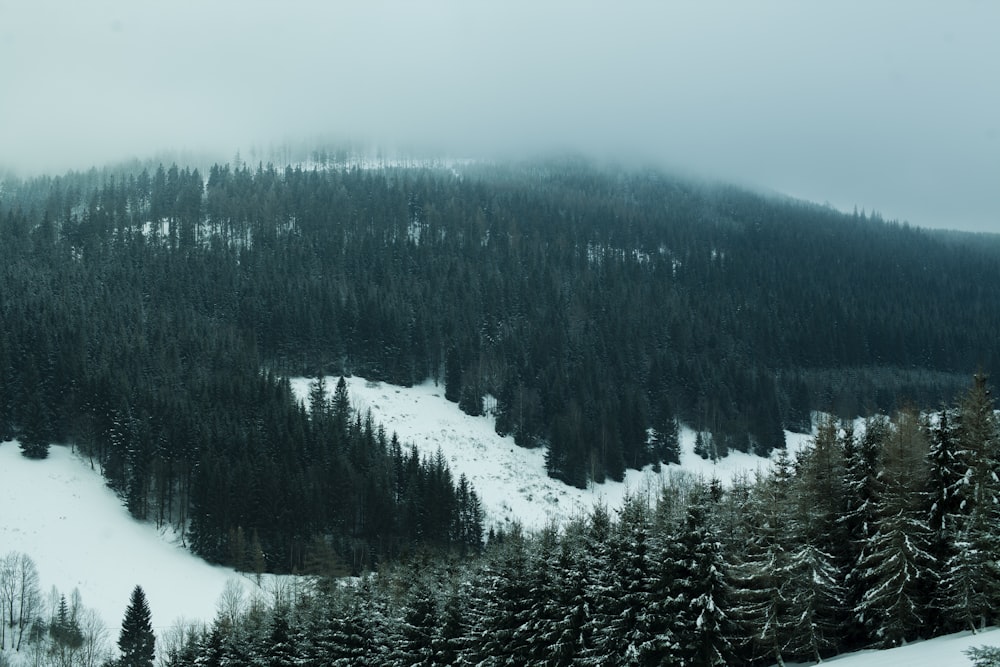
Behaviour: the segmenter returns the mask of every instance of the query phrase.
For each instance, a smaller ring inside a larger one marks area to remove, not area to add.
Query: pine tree
[[[338,380],[330,406],[332,417],[334,432],[338,438],[342,438],[346,437],[348,427],[350,419],[351,406],[345,378],[341,375]]]
[[[21,406],[18,417],[21,421],[22,431],[19,438],[19,445],[23,455],[31,459],[47,459],[52,434],[51,411],[45,396],[44,381],[33,358],[29,355],[22,383],[24,392],[19,401]]]
[[[468,584],[460,584],[456,578],[452,576],[440,605],[440,621],[436,626],[432,642],[434,663],[442,665],[459,665],[468,648],[469,642],[468,596],[470,592],[462,589]]]
[[[460,355],[456,347],[453,345],[448,348],[445,357],[444,377],[445,389],[445,398],[449,401],[458,403],[463,395],[463,388],[462,384],[463,374]]]
[[[928,620],[936,633],[955,629],[954,623],[942,611],[940,584],[944,566],[956,555],[955,549],[960,510],[959,486],[964,476],[957,457],[958,442],[955,410],[943,409],[938,412],[936,422],[927,428],[930,434],[930,449],[928,454],[927,509],[927,524],[931,532],[928,550],[935,562],[935,585],[928,611]]]
[[[778,574],[787,604],[784,630],[786,634],[785,649],[787,656],[798,659],[820,660],[836,651],[840,633],[841,611],[844,606],[841,563],[850,562],[845,526],[839,522],[846,504],[845,463],[844,452],[836,424],[830,417],[821,418],[811,445],[799,455],[799,473],[795,483],[789,539],[790,546],[785,570]]]
[[[118,645],[122,655],[118,663],[119,667],[152,667],[155,656],[155,638],[152,627],[150,610],[143,589],[137,585],[133,591],[123,619]]]
[[[605,611],[608,607],[608,601],[613,595],[612,566],[612,522],[606,506],[599,503],[594,506],[588,519],[575,530],[575,540],[579,543],[577,563],[589,579],[588,584],[581,592],[582,596],[576,603],[582,605],[584,613],[581,619],[579,640],[582,645],[577,660],[580,665],[604,665],[618,647],[606,645],[604,640],[607,635],[608,621]]]
[[[832,557],[809,543],[801,543],[798,549],[790,555],[786,570],[778,575],[782,578],[781,595],[787,602],[784,630],[786,637],[784,652],[789,656],[799,660],[814,660],[818,662],[837,651],[839,643],[839,627],[837,613],[844,605],[843,589],[839,581],[840,571],[834,566]]]
[[[531,542],[527,579],[528,588],[527,595],[528,603],[525,622],[514,631],[513,644],[526,646],[523,658],[529,664],[543,664],[556,659],[553,649],[557,634],[557,626],[564,614],[560,594],[562,582],[559,577],[558,557],[559,551],[558,527],[550,525],[545,527]]]
[[[389,657],[394,664],[405,665],[428,665],[434,663],[434,652],[433,641],[439,615],[437,599],[427,576],[417,574],[414,580],[408,582],[407,598],[404,603],[401,616],[393,624],[394,636],[390,638]]]
[[[750,538],[744,545],[734,545],[736,560],[730,575],[734,584],[732,618],[735,626],[738,645],[747,660],[773,660],[780,665],[784,664],[783,655],[788,638],[788,608],[790,603],[785,596],[787,590],[784,581],[793,549],[791,524],[792,504],[792,471],[790,458],[785,450],[780,450],[769,476],[759,477],[752,490],[750,502],[743,519],[750,525]]]
[[[481,591],[486,597],[477,620],[482,637],[478,644],[479,655],[475,657],[477,661],[490,660],[487,664],[527,664],[526,657],[530,647],[526,642],[528,638],[524,627],[531,622],[529,611],[532,605],[528,558],[527,540],[516,527],[493,554],[485,572],[485,580],[481,585]]]
[[[255,664],[259,664],[263,667],[292,667],[298,664],[298,654],[296,644],[292,637],[288,621],[284,614],[275,612],[271,622],[271,630],[261,651]]]
[[[591,554],[585,552],[583,526],[578,525],[574,528],[567,528],[567,533],[561,541],[557,564],[559,584],[558,604],[560,613],[554,624],[550,654],[552,664],[579,664],[580,657],[586,655],[593,643],[591,628],[592,617],[595,606],[593,599],[594,561]],[[577,536],[570,536],[570,530],[576,530]]]
[[[926,625],[925,611],[934,585],[933,557],[928,550],[932,533],[927,524],[923,495],[926,485],[928,445],[916,414],[904,410],[896,416],[884,440],[881,470],[879,476],[882,482],[875,500],[876,512],[875,533],[862,549],[856,572],[865,591],[855,607],[858,620],[867,630],[874,643],[881,648],[889,648],[917,638]]]
[[[994,617],[995,604],[1000,594],[1000,575],[997,564],[1000,560],[1000,540],[996,540],[996,526],[1000,524],[1000,450],[1000,435],[991,397],[984,375],[976,375],[973,386],[960,402],[957,458],[964,473],[955,490],[959,509],[955,519],[955,551],[943,568],[939,593],[942,612],[957,623],[974,631],[988,624]]]
[[[863,549],[875,535],[877,520],[877,499],[880,495],[883,481],[879,476],[883,444],[889,429],[888,420],[883,417],[872,417],[866,420],[863,434],[857,439],[851,429],[844,433],[843,444],[845,467],[845,509],[841,521],[846,532],[846,573],[844,577],[845,595],[845,607],[849,610],[850,618],[845,619],[844,638],[845,648],[853,648],[867,644],[870,639],[865,628],[858,623],[854,611],[860,603],[866,591],[864,582],[859,574],[858,565]]]
[[[686,664],[710,666],[731,664],[733,627],[729,615],[730,595],[722,546],[710,513],[710,497],[706,488],[698,487],[692,491],[685,520],[676,537],[674,557],[670,561],[677,585],[673,589],[671,612],[675,622],[673,634],[677,639],[677,656]]]
[[[51,651],[54,655],[59,665],[69,665],[73,663],[73,654],[83,646],[84,640],[83,634],[75,615],[70,611],[64,595],[60,595],[60,599],[56,614],[49,626],[49,634],[52,641]]]
[[[330,413],[330,403],[327,397],[326,381],[324,375],[318,375],[309,383],[308,401],[311,420],[316,428],[320,430],[324,428]]]

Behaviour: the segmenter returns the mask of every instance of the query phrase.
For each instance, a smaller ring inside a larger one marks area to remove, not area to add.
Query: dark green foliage
[[[863,647],[896,645],[944,631],[926,625],[926,614],[940,603],[929,595],[951,566],[928,557],[923,547],[932,535],[924,519],[936,495],[925,493],[934,455],[929,445],[935,428],[906,410],[889,419],[870,419],[859,437],[849,425],[823,418],[813,442],[794,460],[780,451],[772,471],[730,486],[678,477],[660,490],[653,504],[639,495],[628,498],[615,519],[600,505],[588,517],[528,534],[516,526],[496,534],[481,553],[460,558],[419,555],[407,563],[388,565],[360,580],[322,580],[292,605],[235,618],[206,637],[187,664],[262,664],[387,665],[748,665],[753,667],[818,661]],[[986,451],[971,435],[980,432],[989,444],[998,433],[995,421],[977,422],[990,402],[984,386],[977,384],[954,413],[966,426],[963,447]],[[968,565],[959,576],[973,593],[992,591],[993,572]],[[993,622],[991,609],[945,607],[961,624]],[[996,657],[987,647],[969,655],[983,665]],[[957,524],[971,528],[977,523],[958,508]],[[858,589],[848,617],[844,612],[851,586]],[[995,479],[979,493],[984,499],[997,490]],[[938,592],[946,601],[954,589],[946,586]]]
[[[270,631],[262,648],[259,663],[264,667],[293,667],[299,664],[296,646],[291,637],[288,620],[282,614],[276,614],[272,620]]]
[[[958,419],[956,461],[961,478],[952,491],[956,502],[953,514],[946,516],[946,530],[952,547],[947,560],[941,564],[938,597],[942,615],[953,621],[957,627],[975,630],[990,624],[996,619],[996,602],[1000,597],[1000,580],[997,564],[1000,560],[1000,542],[997,538],[996,527],[1000,520],[1000,431],[992,397],[984,376],[977,375],[972,386],[959,403],[957,413]]]
[[[61,595],[56,614],[48,628],[50,637],[52,641],[52,651],[60,657],[60,664],[67,664],[67,659],[70,654],[82,647],[84,640],[83,634],[76,618],[72,615],[66,602],[65,596]]]
[[[299,570],[317,537],[353,572],[427,541],[449,548],[472,542],[469,534],[444,536],[459,523],[426,509],[445,487],[443,471],[395,451],[337,396],[315,415],[295,404],[281,376],[347,373],[407,385],[433,378],[470,415],[493,409],[497,428],[523,446],[546,446],[549,474],[576,486],[623,477],[625,469],[678,458],[673,433],[678,419],[697,428],[709,459],[733,449],[765,453],[783,446],[783,426],[805,430],[813,408],[853,417],[872,408],[892,411],[901,395],[921,406],[948,398],[977,364],[996,372],[1000,303],[997,248],[871,219],[720,187],[695,186],[648,171],[606,172],[577,161],[529,165],[466,165],[461,179],[444,169],[306,169],[214,165],[205,180],[197,169],[172,165],[4,182],[0,213],[0,436],[17,436],[28,455],[42,456],[50,442],[72,442],[88,455],[136,516],[191,529],[190,542],[204,557],[228,562],[256,535],[268,570]]]
[[[131,595],[129,604],[126,609],[118,642],[118,647],[122,655],[117,663],[118,667],[151,667],[155,657],[155,637],[151,621],[151,613],[142,586],[136,586]]]

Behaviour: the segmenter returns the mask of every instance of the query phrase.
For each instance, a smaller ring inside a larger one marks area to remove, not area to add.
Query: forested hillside
[[[604,170],[572,160],[524,165],[463,164],[456,169],[215,165],[206,172],[178,166],[96,171],[2,183],[0,204],[0,435],[17,434],[29,453],[41,455],[50,440],[73,440],[89,453],[137,516],[189,525],[193,548],[211,559],[232,561],[262,551],[271,569],[303,568],[309,552],[331,552],[354,568],[422,541],[476,547],[466,531],[471,503],[441,461],[419,461],[362,416],[340,408],[309,412],[294,404],[283,376],[345,373],[405,384],[436,377],[467,413],[480,413],[491,395],[499,429],[524,446],[546,446],[549,473],[574,485],[622,476],[624,469],[671,458],[677,418],[702,431],[705,456],[722,455],[730,448],[766,453],[783,444],[782,428],[805,429],[815,408],[847,416],[895,409],[900,402],[933,407],[952,397],[976,370],[996,373],[1000,364],[1000,248],[968,236],[946,236],[794,201],[676,180],[652,171]]]
[[[859,428],[824,417],[812,442],[793,461],[781,451],[772,470],[725,486],[680,476],[652,496],[633,496],[616,515],[601,507],[562,528],[527,534],[515,531],[491,542],[482,557],[447,560],[419,558],[351,583],[320,580],[312,593],[237,615],[219,615],[211,628],[194,629],[166,647],[167,665],[280,663],[309,665],[516,664],[575,665],[760,665],[806,664],[859,648],[886,648],[961,630],[977,631],[997,622],[997,511],[1000,432],[985,381],[980,376],[956,404],[925,419],[910,411],[870,418]]]

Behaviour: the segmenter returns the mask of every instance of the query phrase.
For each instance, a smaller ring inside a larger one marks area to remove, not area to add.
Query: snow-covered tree
[[[864,548],[875,535],[877,520],[877,502],[883,482],[879,475],[881,463],[882,447],[890,425],[888,419],[882,416],[873,416],[865,421],[863,432],[858,437],[849,427],[842,438],[845,464],[845,502],[844,513],[840,520],[846,533],[844,560],[847,570],[844,577],[846,607],[850,614],[843,631],[845,645],[850,647],[868,644],[869,638],[866,629],[858,623],[854,610],[861,601],[866,591],[864,582],[858,573],[858,563]]]
[[[926,497],[927,505],[927,524],[931,534],[928,550],[935,560],[935,586],[927,612],[928,621],[935,631],[948,631],[955,626],[942,611],[943,600],[939,588],[944,566],[951,561],[956,554],[956,538],[958,533],[961,499],[959,492],[964,475],[958,456],[957,410],[944,408],[938,412],[934,421],[926,426],[930,441],[927,466],[928,472]]]
[[[713,523],[710,511],[710,496],[707,489],[698,486],[690,498],[685,519],[676,536],[673,558],[668,554],[669,567],[673,569],[675,584],[669,610],[674,621],[673,633],[679,646],[675,656],[684,662],[679,664],[693,664],[709,666],[730,664],[733,650],[731,639],[733,635],[732,621],[729,617],[730,592],[728,587],[722,542]]]
[[[799,660],[814,660],[818,662],[837,651],[840,639],[840,628],[838,612],[844,605],[843,587],[840,582],[840,572],[833,562],[832,556],[808,542],[803,542],[789,556],[786,569],[778,574],[781,579],[779,597],[784,603],[784,654]]]
[[[601,603],[597,611],[603,616],[595,642],[601,647],[605,664],[638,665],[652,664],[664,658],[664,650],[672,644],[669,626],[657,607],[662,598],[656,593],[666,593],[658,585],[665,582],[657,576],[650,552],[652,546],[650,509],[646,500],[635,495],[625,499],[617,523],[609,540],[607,565],[602,578]]]
[[[526,664],[526,657],[530,649],[526,629],[531,622],[530,611],[532,603],[527,541],[518,530],[505,537],[503,542],[491,557],[484,573],[485,580],[481,582],[482,596],[477,621],[480,633],[477,643],[481,659],[488,657],[492,660],[506,661],[511,664]]]
[[[783,652],[787,637],[787,612],[788,602],[783,596],[782,578],[788,567],[791,535],[791,496],[792,474],[791,463],[786,450],[779,450],[773,469],[766,475],[759,475],[744,509],[743,518],[748,527],[748,539],[741,545],[734,545],[730,550],[733,560],[730,572],[733,588],[731,616],[734,624],[737,647],[747,661],[768,659],[783,665]]]
[[[942,569],[938,596],[941,613],[947,618],[953,619],[957,625],[974,630],[985,626],[995,618],[994,610],[1000,597],[1000,541],[997,528],[1000,523],[1000,435],[991,396],[984,376],[976,375],[973,386],[959,403],[958,447],[955,454],[962,476],[953,489],[958,509],[952,520],[954,550]]]
[[[882,648],[889,648],[917,638],[925,628],[926,612],[930,597],[927,592],[934,589],[934,559],[929,551],[931,532],[927,524],[923,491],[926,487],[928,445],[917,415],[908,411],[899,412],[885,436],[876,505],[875,533],[863,546],[855,571],[865,590],[855,607],[858,622],[866,629],[873,643]]]
[[[83,632],[73,612],[72,614],[63,594],[49,625],[49,633],[51,640],[50,654],[58,667],[71,667],[75,662],[75,653],[83,647],[84,639]]]
[[[389,645],[389,660],[391,664],[403,666],[434,664],[434,637],[439,621],[439,613],[437,597],[433,585],[426,576],[416,573],[408,588],[402,607],[395,615]]]

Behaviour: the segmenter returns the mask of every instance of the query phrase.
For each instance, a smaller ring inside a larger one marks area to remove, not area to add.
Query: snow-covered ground
[[[12,551],[28,553],[37,565],[44,598],[53,587],[68,596],[78,588],[85,606],[95,609],[108,625],[111,644],[117,639],[120,621],[134,585],[142,585],[148,597],[156,630],[163,633],[180,619],[209,622],[216,614],[219,601],[229,582],[240,582],[247,596],[253,594],[254,583],[227,568],[210,566],[186,551],[171,533],[161,533],[153,525],[134,521],[97,472],[65,446],[52,446],[48,460],[32,461],[22,457],[16,442],[0,443],[0,556]],[[495,435],[492,417],[469,417],[443,398],[443,388],[430,383],[404,388],[352,378],[347,381],[353,405],[364,412],[370,409],[375,419],[429,456],[440,448],[456,474],[465,473],[480,493],[492,521],[503,522],[518,518],[529,528],[587,512],[595,501],[617,507],[627,491],[642,493],[657,487],[661,479],[650,471],[629,471],[626,483],[607,483],[584,490],[570,488],[545,476],[543,451],[518,448],[511,439]],[[1000,630],[992,629],[978,635],[962,633],[887,651],[853,653],[830,660],[840,667],[939,667],[971,664],[962,652],[970,646],[1000,645]],[[727,481],[740,470],[756,470],[764,461],[737,453],[714,465],[693,455],[694,433],[685,428],[681,433],[682,465],[665,467],[663,474],[695,474]],[[787,433],[789,448],[796,451],[809,437]],[[298,396],[304,398],[310,380],[297,378],[292,384]],[[328,378],[328,388],[334,390],[337,378]]]
[[[1000,645],[1000,628],[992,628],[975,635],[969,632],[958,633],[887,650],[877,651],[873,650],[856,652],[832,658],[823,664],[832,663],[837,667],[959,667],[971,665],[971,661],[963,654],[966,649],[985,645],[994,646]],[[814,663],[785,663],[789,667]]]
[[[171,533],[160,533],[153,524],[134,521],[100,475],[66,446],[51,446],[48,458],[40,461],[23,458],[16,442],[0,442],[0,557],[12,551],[30,555],[38,570],[43,600],[47,601],[53,586],[69,599],[74,589],[78,589],[84,606],[96,610],[108,627],[112,643],[117,640],[120,624],[134,586],[141,585],[146,593],[157,632],[165,630],[181,618],[209,622],[216,616],[217,603],[228,581],[238,581],[249,591],[254,584],[231,569],[209,565],[180,546]]]
[[[663,466],[659,475],[647,467],[644,471],[628,470],[624,483],[606,482],[584,490],[568,486],[545,475],[544,450],[519,448],[511,437],[500,437],[495,433],[493,416],[470,417],[444,398],[444,387],[431,381],[409,388],[371,382],[359,377],[346,378],[352,406],[363,414],[370,410],[375,422],[383,424],[388,434],[396,433],[404,447],[414,443],[423,456],[434,456],[439,447],[456,478],[463,472],[478,493],[486,511],[487,525],[502,525],[518,519],[526,528],[539,528],[550,522],[562,523],[569,518],[586,515],[597,501],[606,504],[610,510],[620,506],[626,494],[655,493],[668,475],[691,474],[728,482],[739,472],[753,472],[768,463],[764,459],[736,452],[714,464],[693,454],[695,433],[687,428],[680,429],[681,465]],[[306,401],[311,380],[307,378],[292,378],[291,385],[298,400]],[[811,437],[786,432],[788,450],[795,451]],[[325,382],[330,394],[336,389],[338,377],[326,377]]]

